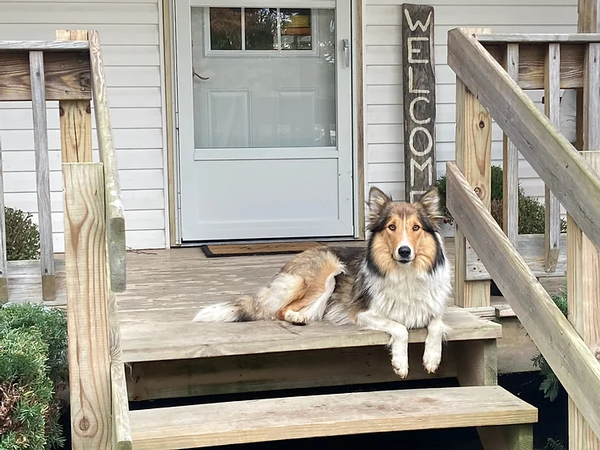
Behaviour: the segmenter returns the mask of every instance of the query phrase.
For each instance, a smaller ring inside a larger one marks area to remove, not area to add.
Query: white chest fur
[[[384,277],[370,278],[369,291],[371,295],[370,311],[403,324],[408,328],[422,328],[427,326],[432,318],[442,316],[451,292],[449,267],[447,263],[432,274],[419,272],[410,267],[401,267],[396,271]]]

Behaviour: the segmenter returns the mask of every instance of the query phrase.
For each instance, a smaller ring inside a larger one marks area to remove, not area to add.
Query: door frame
[[[178,54],[177,47],[178,26],[190,26],[190,24],[178,24],[177,8],[179,0],[161,0],[161,50],[164,67],[163,74],[163,119],[165,132],[166,150],[165,154],[166,182],[165,186],[167,203],[164,208],[168,211],[166,221],[167,247],[182,247],[181,227],[180,142],[179,132],[181,120],[191,120],[179,116],[179,73],[191,72],[191,57],[185,58]],[[364,78],[363,43],[364,25],[363,21],[365,5],[363,0],[349,0],[350,4],[351,25],[351,63],[352,147],[351,151],[352,177],[354,240],[365,240],[365,224],[366,172],[367,166],[365,133],[366,115],[363,109],[363,102],[365,86]],[[261,7],[265,5],[264,0],[189,0],[191,5],[205,7]],[[335,6],[336,0],[277,0],[272,2],[276,7],[299,6],[309,8]]]

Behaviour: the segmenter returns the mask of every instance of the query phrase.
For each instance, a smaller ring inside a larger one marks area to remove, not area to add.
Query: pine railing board
[[[518,204],[519,200],[518,196],[519,184],[518,161],[519,157],[517,147],[503,133],[503,228],[509,239],[515,245],[518,240]],[[505,65],[507,72],[512,79],[518,82],[519,76],[519,44],[508,44],[506,48]]]
[[[106,81],[104,72],[103,61],[98,32],[90,30],[89,35],[93,98],[96,117],[96,125],[100,155],[100,158],[104,165],[108,239],[108,249],[111,285],[114,292],[123,292],[126,287],[126,246],[124,208],[122,201],[116,155],[111,124]]]
[[[13,40],[0,40],[0,50],[39,51],[72,51],[87,50],[89,49],[89,45],[88,41],[67,41],[67,42],[58,40],[54,41],[28,40],[29,41]]]
[[[474,37],[479,41],[486,44],[491,43],[503,44],[506,43],[537,43],[541,44],[550,43],[581,43],[600,42],[600,33],[582,33],[560,34],[536,33],[537,34],[519,33],[491,33],[489,34],[475,34]]]
[[[50,186],[50,171],[49,166],[48,143],[44,66],[44,53],[40,51],[30,51],[30,72],[33,118],[33,126],[36,173],[36,187],[38,210],[41,262],[42,290],[43,300],[54,300],[56,296],[56,290],[52,225]]]
[[[534,342],[550,365],[569,395],[574,401],[596,434],[600,433],[600,364],[585,343],[529,269],[527,265],[474,192],[471,186],[454,162],[447,162],[448,207],[454,218],[462,227],[470,242],[478,253],[501,291]],[[491,247],[495,251],[488,251]]]
[[[516,145],[535,171],[557,196],[561,204],[565,207],[596,246],[600,248],[600,227],[595,226],[600,222],[600,178],[581,157],[571,143],[557,130],[553,127],[549,120],[537,107],[531,99],[508,75],[500,65],[485,49],[480,43],[470,36],[462,29],[453,29],[448,32],[448,63],[458,76],[477,97],[492,114],[496,122]]]
[[[5,215],[4,192],[3,162],[2,159],[2,144],[0,139],[0,305],[8,301],[8,264],[7,257],[6,234],[6,220]]]
[[[561,52],[560,45],[556,43],[550,43],[547,49],[545,67],[544,93],[545,99],[544,105],[545,113],[554,127],[558,130],[560,129],[560,68]],[[546,184],[545,189],[545,270],[550,273],[555,271],[559,256],[560,249],[561,217],[560,204],[555,195],[554,195]]]
[[[63,163],[65,242],[65,261],[67,296],[67,311],[71,424],[73,448],[110,448],[113,438],[113,424],[111,402],[110,347],[108,328],[108,291],[104,194],[103,168],[101,163]]]

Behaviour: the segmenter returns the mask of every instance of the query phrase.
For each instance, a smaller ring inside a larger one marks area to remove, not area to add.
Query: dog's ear
[[[392,202],[392,199],[379,189],[375,187],[371,187],[369,194],[369,199],[368,203],[369,209],[369,221],[372,223],[376,222],[381,213],[385,208],[388,204]]]
[[[421,206],[429,219],[436,221],[443,219],[443,216],[440,209],[440,200],[439,193],[437,188],[432,188],[423,194],[420,198],[418,202]]]

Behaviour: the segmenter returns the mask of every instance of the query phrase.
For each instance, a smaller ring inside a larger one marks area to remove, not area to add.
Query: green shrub
[[[63,444],[62,430],[58,422],[62,408],[55,392],[68,381],[67,352],[67,334],[66,317],[63,311],[47,309],[39,305],[30,304],[6,305],[0,309],[0,381],[0,450],[26,449],[37,450],[53,448]]]
[[[6,235],[7,260],[25,260],[38,259],[40,254],[40,239],[38,227],[32,220],[32,215],[21,210],[5,207]]]
[[[539,368],[541,374],[544,378],[540,386],[540,390],[544,392],[544,397],[552,401],[554,401],[560,392],[561,386],[560,382],[550,366],[542,355],[540,353],[532,359],[533,366]],[[562,290],[558,293],[551,295],[552,299],[566,317],[568,317],[568,307],[567,294],[565,290]]]
[[[544,234],[545,230],[545,206],[533,197],[529,197],[525,195],[523,189],[519,185],[518,196],[518,211],[519,215],[518,230],[519,234]],[[503,227],[503,172],[502,168],[498,166],[492,166],[491,175],[491,214],[499,225]],[[444,175],[437,180],[436,185],[440,194],[440,201],[443,212],[446,217],[451,218],[451,214],[446,206],[446,176]],[[561,219],[561,232],[566,232],[566,222]]]

